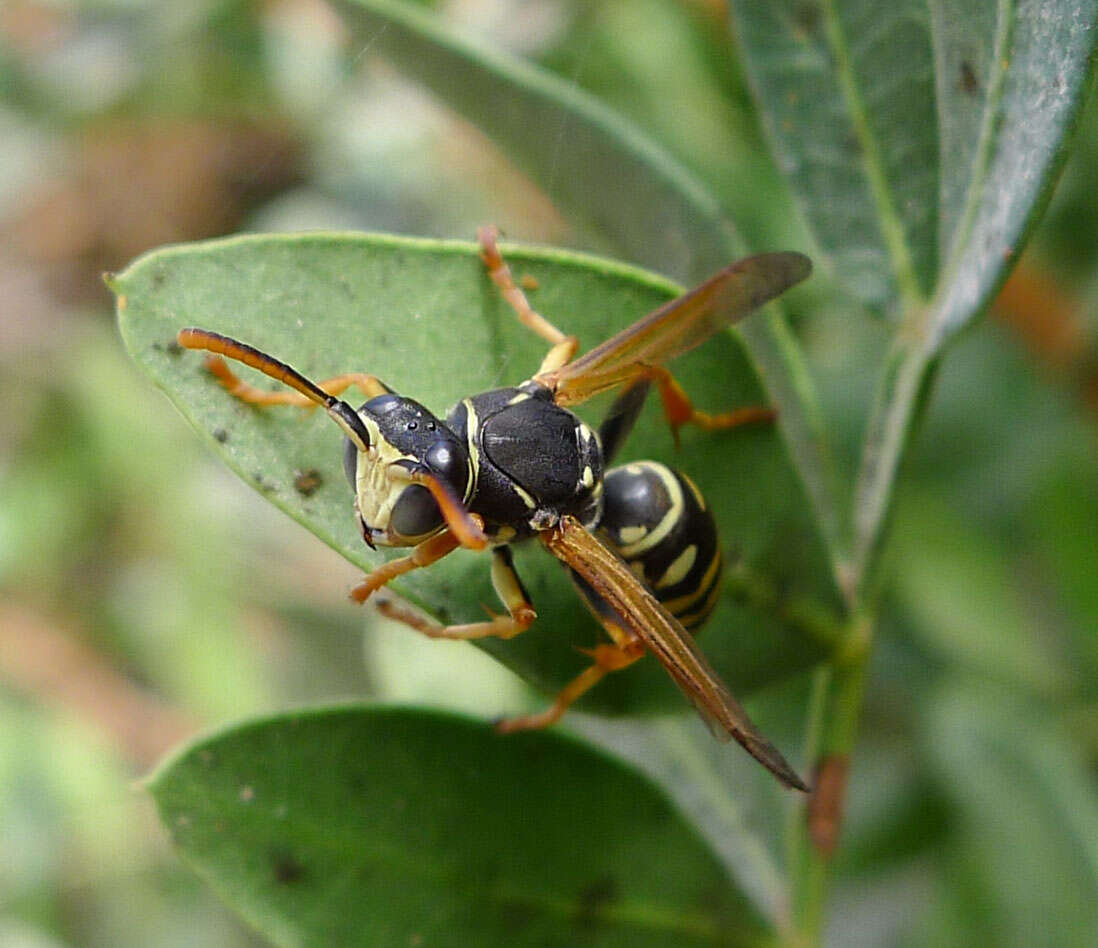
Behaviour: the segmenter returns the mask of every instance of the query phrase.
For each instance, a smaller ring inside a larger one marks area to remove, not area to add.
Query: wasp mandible
[[[677,443],[679,427],[690,422],[712,430],[773,417],[768,409],[749,408],[714,416],[698,411],[664,365],[809,276],[811,261],[795,252],[767,253],[740,260],[577,358],[578,338],[565,334],[533,309],[499,252],[494,227],[479,230],[481,253],[490,275],[522,323],[551,345],[537,373],[516,387],[495,389],[464,398],[442,419],[411,398],[396,393],[375,376],[357,372],[314,383],[288,365],[244,343],[207,330],[187,328],[177,334],[181,346],[208,351],[207,368],[234,397],[253,405],[321,405],[345,434],[344,464],[362,537],[369,546],[413,547],[412,553],[374,568],[351,594],[360,603],[400,575],[429,566],[459,547],[492,551],[491,581],[508,614],[466,625],[442,626],[387,599],[380,610],[432,637],[459,639],[516,636],[531,626],[537,615],[513,563],[509,545],[534,538],[568,567],[582,597],[611,639],[591,650],[592,665],[566,686],[546,713],[500,722],[503,731],[547,726],[608,673],[623,668],[652,651],[720,740],[734,739],[788,787],[808,789],[777,749],[761,734],[704,657],[690,635],[710,614],[719,594],[721,556],[716,527],[701,494],[685,475],[652,461],[605,470],[633,426],[651,386],[656,387]],[[592,430],[568,408],[608,390],[622,389],[598,431]],[[274,393],[249,385],[235,375],[221,356],[246,364],[294,390]],[[368,398],[357,410],[338,396],[354,385]]]

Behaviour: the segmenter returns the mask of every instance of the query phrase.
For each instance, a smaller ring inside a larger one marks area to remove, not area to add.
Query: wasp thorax
[[[345,443],[344,464],[348,479],[355,492],[356,504],[364,535],[371,544],[394,546],[414,545],[443,527],[443,516],[429,490],[412,479],[418,474],[428,474],[443,482],[459,499],[468,499],[473,487],[470,461],[464,445],[446,425],[423,406],[412,399],[389,393],[372,398],[358,409],[358,414],[370,436],[370,447],[364,452],[348,439]]]

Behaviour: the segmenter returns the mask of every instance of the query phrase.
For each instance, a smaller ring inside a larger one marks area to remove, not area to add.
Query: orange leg
[[[418,544],[410,555],[387,562],[367,574],[362,582],[352,590],[350,596],[355,602],[363,603],[376,591],[394,579],[411,571],[429,566],[450,553],[461,545],[458,539],[448,529]]]
[[[502,296],[512,307],[523,324],[552,344],[552,348],[543,361],[538,374],[555,370],[564,366],[574,357],[578,347],[578,339],[574,336],[567,336],[534,310],[531,306],[524,292],[516,284],[510,269],[502,257],[497,247],[498,231],[494,226],[485,226],[478,229],[478,240],[481,245],[481,255],[491,278],[500,289]]]
[[[689,397],[667,369],[657,366],[649,366],[644,369],[644,377],[652,379],[657,384],[659,393],[676,447],[680,445],[679,429],[685,424],[693,424],[706,430],[718,430],[736,427],[747,424],[772,422],[778,415],[774,409],[761,406],[750,406],[719,414],[709,414],[695,409]]]
[[[559,693],[551,706],[543,712],[526,716],[508,719],[498,722],[495,728],[501,733],[511,733],[522,730],[531,730],[545,728],[557,722],[572,704],[604,678],[608,673],[628,667],[645,654],[645,647],[639,638],[628,638],[621,644],[601,644],[592,649],[583,651],[593,657],[594,664],[582,672]]]
[[[377,607],[384,616],[403,622],[430,638],[461,639],[473,639],[491,637],[510,639],[526,630],[536,618],[536,614],[514,568],[510,553],[505,547],[493,551],[492,581],[497,594],[508,610],[509,616],[492,616],[489,621],[462,625],[442,626],[388,599],[378,600]]]
[[[227,362],[218,355],[208,355],[205,364],[207,369],[230,394],[246,403],[258,405],[294,405],[306,408],[315,408],[317,403],[298,392],[289,390],[273,392],[250,385],[239,378],[230,368]],[[318,387],[330,395],[337,396],[353,385],[357,385],[367,399],[391,391],[373,375],[361,373],[348,373],[317,383]]]

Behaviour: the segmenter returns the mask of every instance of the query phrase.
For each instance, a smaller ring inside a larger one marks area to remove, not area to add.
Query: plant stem
[[[875,571],[884,528],[891,506],[896,475],[912,433],[935,364],[924,342],[923,309],[912,311],[888,358],[867,429],[863,459],[855,494],[854,547],[847,571],[839,574],[852,619],[825,673],[817,681],[807,729],[809,752],[813,765],[813,788],[806,805],[797,809],[791,835],[790,856],[794,931],[798,944],[819,945],[822,935],[832,856],[839,840],[850,762],[862,706],[867,664],[872,650],[876,582]]]
[[[864,615],[855,618],[849,627],[842,646],[830,666],[822,668],[816,673],[809,710],[806,742],[809,758],[814,760],[812,792],[806,804],[793,809],[789,836],[789,860],[792,891],[793,944],[818,945],[822,938],[830,876],[830,862],[839,840],[850,759],[857,733],[873,633],[873,618]]]
[[[791,917],[792,929],[785,933],[788,944],[797,944],[811,940],[809,933],[820,931],[823,905],[823,876],[811,850],[811,845],[806,829],[806,809],[798,804],[790,808],[787,829],[787,856],[791,895]],[[804,755],[807,760],[814,761],[819,757],[822,737],[825,699],[831,685],[832,671],[830,665],[822,665],[814,672],[811,695],[807,711]]]
[[[881,382],[867,429],[861,467],[855,492],[853,557],[847,595],[850,603],[855,609],[867,599],[885,521],[891,506],[896,474],[913,429],[918,407],[933,365],[923,340],[923,325],[916,319],[907,322],[886,360]]]

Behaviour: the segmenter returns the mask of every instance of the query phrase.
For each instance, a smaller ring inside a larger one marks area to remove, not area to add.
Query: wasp
[[[795,252],[766,253],[740,260],[577,358],[578,341],[535,312],[498,250],[496,229],[487,226],[478,233],[482,257],[493,280],[522,323],[551,345],[537,372],[526,382],[465,397],[442,418],[372,375],[352,372],[316,384],[283,362],[240,341],[204,329],[188,328],[177,333],[180,346],[207,351],[207,369],[234,397],[251,404],[321,406],[344,433],[344,469],[354,493],[355,517],[368,546],[412,547],[410,554],[379,565],[351,592],[360,603],[401,575],[430,566],[460,547],[492,552],[491,579],[506,613],[472,624],[443,626],[387,598],[379,596],[379,610],[431,637],[455,639],[510,638],[528,629],[537,616],[515,567],[509,546],[535,538],[569,569],[579,593],[611,640],[588,651],[593,664],[565,687],[545,713],[499,722],[500,731],[546,727],[608,673],[627,667],[651,651],[719,739],[733,739],[788,787],[808,789],[778,750],[762,735],[705,658],[690,633],[706,620],[718,598],[722,556],[716,526],[701,494],[686,475],[651,460],[606,470],[633,426],[651,387],[656,387],[677,444],[679,428],[688,422],[711,430],[774,417],[771,410],[751,407],[713,416],[698,410],[664,365],[809,276],[811,261]],[[614,388],[621,390],[597,432],[569,409]],[[237,378],[222,356],[240,362],[284,384],[290,391],[266,391]],[[357,410],[337,396],[356,385],[368,399]]]

